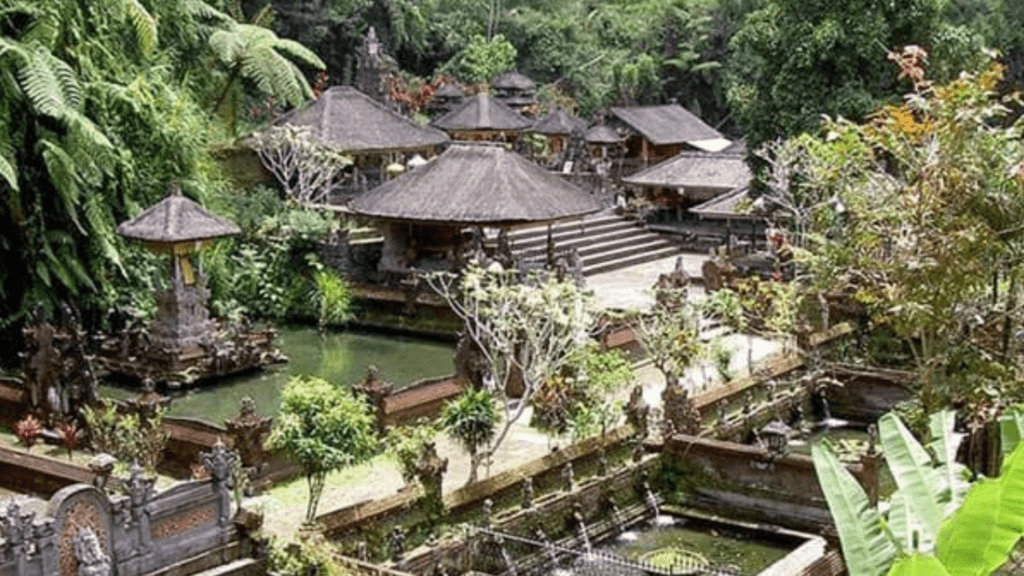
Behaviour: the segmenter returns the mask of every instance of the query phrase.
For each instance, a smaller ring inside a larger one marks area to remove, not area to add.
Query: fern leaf
[[[216,56],[224,63],[230,66],[235,64],[240,61],[245,50],[245,40],[237,26],[230,27],[232,28],[218,30],[211,35],[209,39],[209,46]]]
[[[42,156],[54,188],[59,194],[67,215],[82,233],[86,233],[78,220],[77,205],[80,194],[76,169],[74,160],[58,144],[42,138],[39,143]]]
[[[326,65],[313,51],[300,43],[290,39],[280,38],[275,38],[273,44],[273,48],[282,54],[318,70],[326,69]]]
[[[221,23],[233,22],[233,19],[227,14],[214,8],[202,0],[183,0],[182,5],[187,13],[194,17],[207,20],[212,20]]]
[[[39,113],[59,120],[68,109],[77,109],[81,100],[80,86],[74,72],[68,64],[58,59],[43,47],[38,47],[31,55],[30,59],[19,71],[19,81],[35,110]]]
[[[0,156],[0,176],[2,176],[4,180],[13,191],[19,191],[17,171],[15,165],[5,157]]]
[[[60,35],[61,29],[62,18],[58,7],[50,5],[46,9],[36,12],[35,16],[26,28],[21,37],[22,41],[27,44],[34,43],[50,48],[55,46]]]
[[[156,21],[153,17],[138,0],[125,0],[125,6],[127,10],[129,18],[134,26],[136,35],[143,55],[150,56],[156,50],[158,38]]]
[[[114,234],[109,211],[105,206],[101,194],[88,194],[84,203],[84,211],[86,218],[93,232],[92,237],[99,247],[101,252],[106,259],[117,267],[123,278],[127,276],[121,256],[114,244]]]

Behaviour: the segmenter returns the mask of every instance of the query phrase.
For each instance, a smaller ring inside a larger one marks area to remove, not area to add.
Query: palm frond
[[[155,19],[138,0],[124,0],[128,15],[134,27],[135,31],[142,53],[146,56],[151,56],[156,49],[158,40],[157,24]]]

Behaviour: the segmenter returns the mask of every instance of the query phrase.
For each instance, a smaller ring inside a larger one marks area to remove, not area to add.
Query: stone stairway
[[[584,276],[589,276],[673,256],[682,252],[681,247],[669,236],[646,230],[641,224],[608,211],[604,211],[578,220],[554,224],[551,228],[556,254],[575,247],[582,259]],[[544,261],[547,243],[547,224],[516,229],[508,233],[513,255],[526,260]]]

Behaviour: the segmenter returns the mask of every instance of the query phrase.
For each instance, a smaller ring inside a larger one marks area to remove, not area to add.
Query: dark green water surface
[[[215,424],[222,424],[224,419],[237,413],[239,401],[247,395],[256,401],[257,411],[264,415],[273,415],[278,409],[280,392],[292,375],[311,374],[339,384],[350,385],[362,379],[369,365],[376,365],[385,381],[392,382],[397,389],[421,379],[446,375],[453,372],[453,344],[400,336],[352,332],[329,332],[323,335],[312,327],[285,327],[280,329],[278,345],[290,362],[240,376],[219,380],[214,384],[171,393],[173,399],[168,414],[201,418]],[[100,395],[123,399],[134,397],[139,391],[103,384]]]

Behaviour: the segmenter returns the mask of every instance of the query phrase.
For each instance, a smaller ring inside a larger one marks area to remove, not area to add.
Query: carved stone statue
[[[699,434],[701,425],[701,417],[700,413],[685,387],[678,384],[665,387],[662,396],[663,407],[665,419],[671,423],[673,429],[677,432],[692,435]]]
[[[640,438],[645,438],[649,432],[648,423],[650,407],[643,398],[643,390],[642,386],[636,385],[631,393],[629,401],[625,408],[627,422],[633,426]]]
[[[105,552],[95,532],[89,527],[80,527],[74,538],[74,550],[75,556],[78,561],[77,576],[111,576],[111,564],[109,556]]]
[[[399,562],[403,559],[405,550],[405,535],[403,529],[399,526],[395,526],[391,534],[391,542],[392,560],[395,562]]]
[[[454,362],[457,376],[468,383],[477,390],[483,387],[484,380],[488,370],[486,361],[477,344],[468,334],[462,333],[459,338],[454,355]]]
[[[575,486],[575,479],[573,467],[571,462],[567,462],[563,468],[562,473],[563,487],[566,492],[571,492]]]
[[[533,507],[534,489],[533,482],[531,477],[528,476],[523,479],[522,486],[522,496],[521,505],[523,509],[529,509]]]
[[[653,287],[657,305],[669,310],[676,310],[685,303],[688,293],[689,277],[684,270],[682,256],[676,258],[675,266],[672,272],[667,274],[661,274]]]

